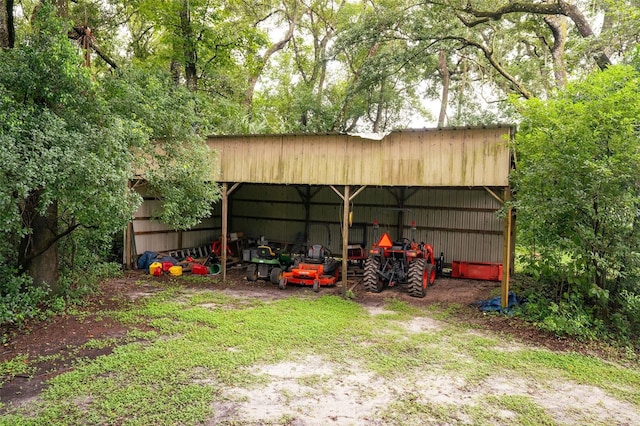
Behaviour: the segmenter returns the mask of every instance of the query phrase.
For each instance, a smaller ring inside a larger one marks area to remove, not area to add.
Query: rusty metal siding
[[[443,129],[392,132],[380,141],[339,134],[313,135],[220,136],[208,138],[208,145],[219,152],[220,167],[214,179],[218,181],[279,184],[419,186],[430,187],[473,186],[507,186],[510,162],[508,141],[512,127],[495,127],[493,128]]]

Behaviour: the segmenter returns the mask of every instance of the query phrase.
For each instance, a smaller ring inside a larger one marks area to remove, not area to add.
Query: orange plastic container
[[[452,261],[452,271],[451,276],[454,278],[460,278],[495,281],[501,281],[502,277],[503,267],[501,263],[478,262],[456,261]]]
[[[194,263],[192,266],[192,274],[205,275],[209,273],[209,271],[208,267],[205,266],[197,263]]]

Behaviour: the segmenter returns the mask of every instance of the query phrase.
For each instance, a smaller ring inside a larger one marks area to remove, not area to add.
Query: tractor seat
[[[326,259],[323,266],[323,270],[324,274],[328,275],[332,275],[335,271],[339,263],[334,259],[330,258],[329,258],[327,259]]]
[[[258,256],[261,258],[269,259],[271,258],[275,258],[275,254],[271,248],[272,247],[266,246],[259,246],[258,249]]]
[[[308,253],[307,258],[314,261],[318,263],[322,263],[325,255],[323,247],[320,245],[314,245],[309,249]]]
[[[401,241],[397,241],[393,242],[392,250],[403,250],[406,248],[410,248],[410,243],[405,241],[406,240],[399,240]]]

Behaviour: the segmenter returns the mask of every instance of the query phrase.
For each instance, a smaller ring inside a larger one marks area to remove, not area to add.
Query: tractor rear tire
[[[427,286],[430,286],[434,284],[437,276],[437,266],[429,263],[427,265],[427,270],[428,282]]]
[[[256,281],[257,281],[258,277],[257,265],[255,264],[251,264],[247,267],[246,274],[246,279],[251,282]]]
[[[409,264],[408,278],[409,276],[408,285],[408,291],[410,296],[415,297],[424,298],[426,294],[426,289],[429,283],[433,267],[433,264],[427,263],[425,259],[415,259]]]
[[[270,275],[270,280],[272,284],[279,284],[279,282],[282,277],[283,272],[281,268],[277,267],[275,267],[271,270]]]
[[[363,282],[365,290],[369,292],[379,293],[383,290],[384,286],[384,282],[380,278],[377,273],[380,267],[380,260],[374,257],[366,258],[364,269],[364,277]]]

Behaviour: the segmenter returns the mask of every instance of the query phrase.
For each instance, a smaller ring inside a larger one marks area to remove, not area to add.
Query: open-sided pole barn
[[[347,253],[350,240],[350,223],[353,203],[361,200],[368,219],[378,207],[391,206],[405,208],[410,203],[413,210],[422,215],[425,223],[418,223],[433,245],[433,239],[454,256],[471,258],[464,260],[493,261],[499,256],[503,266],[502,287],[502,300],[506,304],[513,249],[513,221],[510,211],[500,220],[496,213],[510,196],[509,175],[512,166],[509,144],[515,130],[512,126],[468,127],[393,131],[380,139],[344,134],[301,134],[233,136],[213,136],[208,138],[209,147],[218,152],[218,166],[212,176],[204,178],[221,183],[223,194],[218,235],[229,235],[229,219],[234,220],[235,229],[250,229],[257,233],[270,223],[276,231],[279,223],[306,222],[305,235],[310,223],[325,222],[327,229],[338,226],[341,236],[342,267],[343,277],[347,276]],[[222,275],[226,277],[226,238],[222,238]],[[297,204],[306,203],[304,211],[295,207],[290,194],[292,187],[299,196]],[[478,241],[476,253],[462,253],[475,245],[470,241]],[[136,245],[139,253],[144,250],[144,242],[138,243],[136,231]],[[340,209],[339,219],[327,219],[335,217],[336,209]],[[370,230],[361,231],[366,241]],[[424,199],[431,200],[433,205],[425,206]],[[234,193],[238,195],[229,212]],[[328,194],[339,198],[336,204]]]

